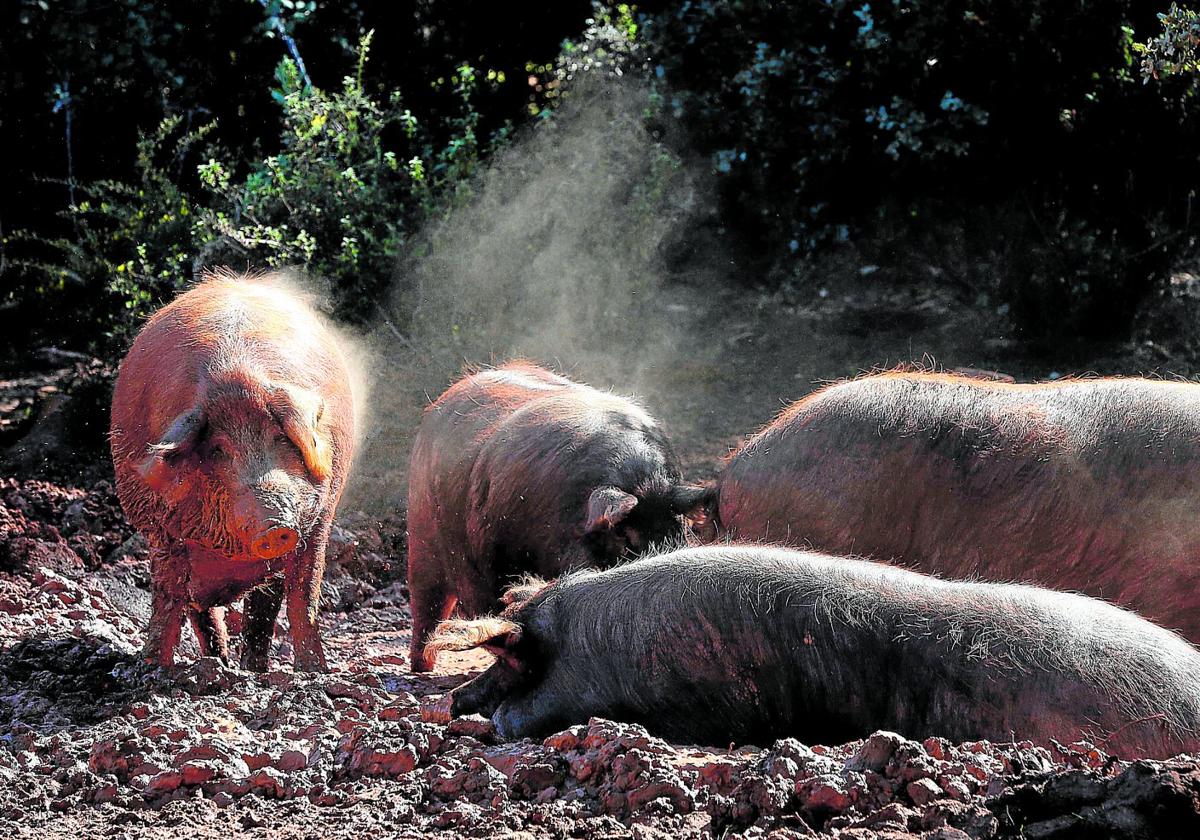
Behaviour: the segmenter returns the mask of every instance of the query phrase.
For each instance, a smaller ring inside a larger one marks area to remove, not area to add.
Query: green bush
[[[477,0],[463,19],[450,19],[427,3],[277,1],[233,7],[165,11],[139,0],[109,6],[72,3],[69,23],[41,4],[22,2],[10,52],[0,51],[0,78],[27,100],[31,83],[23,60],[45,44],[53,65],[36,75],[39,86],[74,79],[50,100],[77,119],[130,90],[160,90],[130,112],[154,117],[105,120],[105,126],[155,125],[163,113],[176,114],[140,142],[132,176],[81,185],[58,236],[37,228],[53,251],[39,254],[26,233],[0,242],[1,319],[32,300],[75,317],[74,331],[90,336],[97,320],[114,342],[202,266],[260,267],[296,264],[330,281],[339,314],[356,320],[370,317],[415,229],[433,213],[464,203],[481,162],[523,115],[546,116],[584,74],[647,75],[653,88],[643,114],[655,152],[674,167],[699,156],[709,161],[721,208],[717,222],[766,259],[755,276],[789,277],[819,248],[949,216],[1002,219],[994,229],[976,223],[977,250],[1008,252],[994,287],[1023,324],[1035,329],[1114,330],[1178,248],[1186,243],[1200,170],[1195,76],[1196,14],[1174,6],[1162,17],[1132,0],[1002,3],[997,0],[827,0],[804,4],[754,0],[672,0],[643,13],[626,4],[597,3],[581,35],[564,41],[556,61],[534,49],[522,80],[509,82],[481,56],[500,50],[512,76],[523,66],[513,55],[584,15],[572,3],[528,18]],[[276,69],[276,84],[232,91],[223,108],[207,111],[203,98],[230,86],[229,75],[269,74],[259,55],[263,31],[303,42],[315,88],[289,57]],[[365,42],[355,72],[337,84],[321,82],[354,45],[353,31],[371,19],[391,25],[383,82],[364,80]],[[76,28],[104,46],[72,66]],[[96,115],[76,147],[96,159]],[[1138,64],[1160,82],[1142,84]],[[134,145],[117,138],[123,158]]]
[[[13,233],[6,244],[15,252],[10,269],[25,281],[19,288],[25,297],[42,301],[54,310],[45,314],[49,326],[61,325],[63,320],[78,320],[100,329],[91,344],[97,349],[123,344],[145,316],[192,278],[197,205],[178,184],[170,164],[185,161],[212,130],[211,124],[189,132],[180,132],[181,116],[165,119],[153,133],[137,141],[136,182],[103,181],[74,187],[78,201],[63,212],[72,233],[48,240],[26,231]],[[27,252],[38,256],[22,257]]]
[[[463,0],[452,14],[426,0],[247,0],[214,4],[18,0],[0,7],[0,131],[20,152],[0,159],[0,346],[16,348],[47,342],[78,348],[106,346],[169,291],[161,282],[147,282],[141,293],[113,280],[111,266],[139,263],[138,244],[147,250],[142,282],[170,264],[160,253],[191,250],[201,263],[265,266],[295,257],[316,271],[332,264],[340,309],[353,318],[371,309],[366,293],[390,274],[379,255],[400,247],[418,215],[468,184],[463,176],[511,121],[525,118],[532,93],[523,83],[525,62],[553,59],[563,38],[579,33],[589,0],[566,0],[549,8],[518,8],[476,0]],[[341,77],[353,70],[360,33],[380,32],[368,77],[351,91]],[[191,224],[155,230],[163,209],[175,206],[174,193],[189,204]],[[152,151],[152,168],[138,154],[140,137],[167,119],[179,118]],[[322,108],[359,122],[347,131],[333,115],[323,136],[298,137]],[[280,72],[297,77],[296,102],[286,103],[285,82],[269,83],[284,54],[296,63]],[[212,183],[245,193],[217,195],[200,181],[197,165],[211,162]],[[182,157],[172,148],[179,138],[215,123]],[[373,151],[394,152],[397,168],[381,170]],[[335,196],[319,195],[313,184],[332,174]],[[334,147],[335,134],[356,134],[354,146]],[[306,211],[303,220],[278,207],[285,201]],[[417,120],[411,137],[405,131],[404,110]],[[341,218],[362,223],[347,237]],[[281,131],[280,111],[295,124]],[[359,279],[342,284],[356,264]],[[323,214],[306,213],[314,199]],[[316,91],[302,90],[309,76]],[[391,95],[403,90],[402,107]]]
[[[419,119],[406,108],[399,90],[380,100],[369,94],[363,83],[370,38],[361,41],[356,74],[344,78],[341,91],[330,93],[304,86],[292,59],[283,59],[278,70],[276,95],[284,111],[280,152],[254,164],[242,178],[235,178],[236,165],[213,158],[199,167],[201,180],[213,198],[199,214],[198,237],[228,261],[231,251],[249,266],[297,266],[330,282],[339,316],[359,320],[373,313],[413,224],[430,212],[442,197],[467,187],[483,153],[505,136],[505,130],[483,141],[476,135],[481,115],[472,106],[472,95],[481,81],[471,65],[459,65],[449,79],[460,105],[460,112],[449,120],[449,143],[437,149]],[[485,83],[500,83],[493,71]]]
[[[1142,66],[1144,77],[1156,79],[1178,74],[1194,75],[1200,70],[1200,13],[1190,9],[1182,8],[1173,2],[1167,12],[1158,16],[1163,30],[1143,44],[1136,45],[1136,50],[1143,55]]]
[[[356,72],[333,94],[304,84],[293,60],[285,57],[277,67],[274,95],[282,108],[280,152],[241,166],[216,144],[202,145],[216,126],[182,132],[180,117],[171,117],[138,143],[137,184],[105,181],[77,188],[86,197],[67,210],[73,234],[48,241],[26,233],[12,237],[16,246],[39,243],[52,249],[50,258],[12,260],[16,269],[36,279],[25,291],[46,300],[60,299],[65,289],[94,290],[81,296],[84,320],[103,325],[103,339],[93,341],[94,347],[121,346],[149,313],[209,267],[237,268],[300,267],[328,284],[337,315],[353,321],[372,317],[411,229],[435,209],[467,190],[482,155],[508,135],[506,128],[481,141],[477,134],[480,115],[471,105],[477,86],[502,82],[494,71],[481,81],[473,68],[462,63],[449,78],[460,110],[431,132],[406,108],[399,90],[378,98],[367,91],[364,79],[370,36],[360,43]],[[198,173],[199,190],[187,190],[189,168]],[[442,146],[433,136],[450,137]]]

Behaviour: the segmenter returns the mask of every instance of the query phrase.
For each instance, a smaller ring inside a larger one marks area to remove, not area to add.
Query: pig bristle
[[[517,624],[497,616],[487,616],[470,620],[456,619],[444,620],[438,624],[424,648],[427,657],[435,657],[442,650],[464,651],[474,649],[500,636],[519,635],[522,630]]]
[[[230,280],[238,282],[254,282],[269,276],[272,272],[259,269],[239,270],[224,266],[208,267],[202,272],[201,283],[211,280]]]
[[[515,604],[523,604],[548,585],[548,581],[534,574],[526,573],[519,578],[506,589],[502,596],[503,603],[507,606],[511,606]]]

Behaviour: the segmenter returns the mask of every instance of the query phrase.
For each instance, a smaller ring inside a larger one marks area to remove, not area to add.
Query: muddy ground
[[[674,838],[708,836],[947,838],[1200,837],[1200,758],[1155,762],[1105,754],[1088,745],[960,744],[881,733],[847,744],[682,745],[665,743],[636,726],[596,719],[540,741],[498,743],[486,720],[467,718],[445,726],[423,720],[420,709],[489,663],[486,654],[445,654],[433,675],[409,674],[405,656],[410,626],[405,585],[402,466],[384,458],[367,459],[355,503],[342,510],[327,577],[322,624],[331,670],[322,676],[292,673],[285,625],[277,629],[270,674],[248,674],[197,654],[187,638],[174,669],[151,669],[137,660],[150,603],[144,544],[123,519],[102,456],[71,459],[62,454],[62,440],[84,452],[79,411],[53,399],[95,379],[97,363],[48,352],[32,371],[5,372],[0,387],[0,444],[9,446],[0,480],[0,822],[13,837],[476,837]],[[1052,360],[1038,354],[990,312],[957,294],[871,282],[793,296],[663,299],[664,317],[683,311],[709,326],[679,350],[682,363],[642,372],[639,394],[668,423],[693,475],[708,476],[736,440],[818,382],[904,361],[998,370],[1029,380],[1070,372],[1192,373],[1192,345],[1144,332],[1119,345],[1074,348]],[[409,392],[398,395],[386,444],[368,441],[377,453],[403,448],[431,378],[413,375]]]

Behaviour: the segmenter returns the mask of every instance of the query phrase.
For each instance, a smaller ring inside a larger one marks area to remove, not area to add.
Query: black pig
[[[431,648],[485,648],[498,658],[486,672],[450,693],[449,713],[489,715],[504,738],[538,736],[599,716],[640,723],[669,740],[712,744],[763,743],[788,735],[812,743],[844,742],[884,728],[919,738],[936,735],[956,741],[1027,739],[1039,742],[1085,738],[1124,756],[1162,757],[1200,749],[1200,653],[1180,637],[1126,611],[1087,597],[1020,585],[944,581],[869,561],[763,547],[708,547],[686,549],[611,569],[572,574],[511,606],[502,618],[444,622],[431,639]]]
[[[461,378],[426,410],[413,450],[410,473],[408,574],[413,621],[411,662],[414,672],[431,669],[435,658],[424,651],[429,632],[457,606],[462,615],[473,616],[496,610],[504,586],[528,572],[551,578],[571,568],[605,566],[644,552],[650,545],[685,540],[685,514],[698,505],[706,491],[683,484],[679,464],[659,426],[642,408],[627,399],[582,385],[523,361]]]

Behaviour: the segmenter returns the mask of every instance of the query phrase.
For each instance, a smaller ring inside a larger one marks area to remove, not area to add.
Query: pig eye
[[[214,461],[221,462],[228,460],[228,454],[227,453],[220,443],[214,443],[210,446],[209,453],[209,458]]]
[[[644,545],[643,537],[639,531],[628,526],[625,530],[626,541],[632,550],[639,552],[643,549]]]
[[[303,454],[291,437],[283,433],[276,433],[272,439],[272,445],[278,448],[285,448],[289,450],[296,456],[303,457]]]

